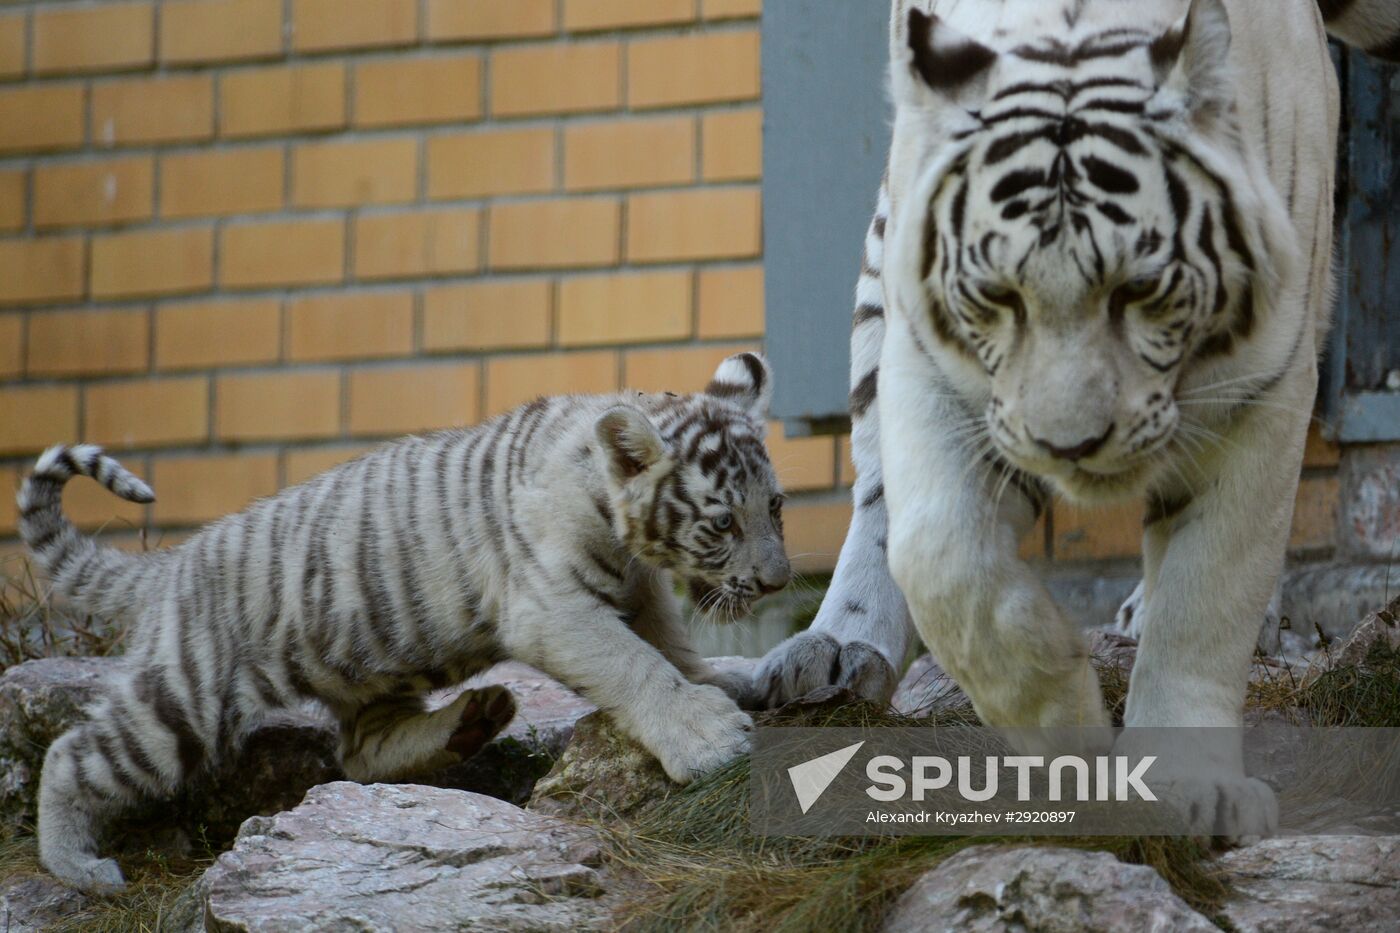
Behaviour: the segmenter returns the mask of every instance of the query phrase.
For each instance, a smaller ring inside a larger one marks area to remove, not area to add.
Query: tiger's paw
[[[754,679],[755,689],[764,706],[776,708],[826,686],[842,687],[865,699],[886,704],[898,685],[898,676],[894,668],[874,646],[860,641],[841,643],[829,634],[809,630],[791,637],[770,651],[760,664]]]
[[[447,740],[446,749],[465,760],[474,756],[502,731],[515,716],[516,708],[513,697],[505,687],[498,685],[490,685],[470,691],[472,695],[465,703],[460,714],[459,725]]]
[[[1279,822],[1277,798],[1272,788],[1262,781],[1239,774],[1195,775],[1168,776],[1157,792],[1157,797],[1171,805],[1189,835],[1216,839],[1231,845],[1245,845],[1277,833]]]

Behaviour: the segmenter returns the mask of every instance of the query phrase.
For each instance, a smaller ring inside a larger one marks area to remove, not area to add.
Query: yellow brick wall
[[[66,498],[77,521],[129,545],[143,526],[165,540],[402,433],[475,422],[544,392],[699,389],[720,357],[762,342],[760,0],[44,0],[0,6],[0,489],[11,489],[35,453],[54,441],[102,442],[155,485],[160,500],[148,509],[121,503],[82,482]],[[775,429],[772,454],[794,499],[788,514],[790,548],[808,570],[832,565],[850,512],[842,487],[851,481],[845,438],[786,439]],[[1027,546],[1027,554],[1068,559],[1120,557],[1136,550],[1137,509],[1089,520],[1061,507]],[[1326,549],[1332,541],[1335,454],[1317,446],[1300,508],[1299,548]],[[14,551],[15,507],[0,494],[0,551]]]

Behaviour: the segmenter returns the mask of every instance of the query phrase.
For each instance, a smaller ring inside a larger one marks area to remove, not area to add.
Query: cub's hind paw
[[[123,892],[126,887],[125,879],[115,860],[108,858],[75,857],[62,859],[43,859],[47,868],[59,879],[85,893],[93,895],[115,895]]]
[[[512,696],[506,688],[499,685],[491,685],[470,691],[472,695],[463,706],[458,726],[446,743],[447,750],[458,755],[464,760],[474,756],[509,724],[516,712],[516,706]]]

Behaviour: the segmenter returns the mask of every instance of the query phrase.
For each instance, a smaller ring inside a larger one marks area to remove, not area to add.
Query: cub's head
[[[636,403],[612,407],[597,420],[595,428],[611,490],[614,529],[634,555],[654,565],[674,571],[686,584],[698,608],[710,617],[731,620],[747,612],[753,599],[786,586],[791,574],[782,535],[782,495],[764,445],[765,426],[771,389],[771,372],[760,354],[744,353],[728,358],[719,366],[704,393],[687,396],[637,396]]]
[[[1072,499],[1095,502],[1139,491],[1163,467],[1172,444],[1200,445],[1189,430],[1191,389],[1217,379],[1240,344],[1265,325],[1272,291],[1297,246],[1278,197],[1240,147],[1229,59],[1231,29],[1221,0],[1194,0],[1181,20],[1152,27],[1148,11],[1123,12],[1131,4],[1080,4],[1044,2],[1038,23],[1004,18],[974,39],[916,8],[896,23],[892,76],[898,109],[890,180],[899,199],[886,259],[886,286],[924,351],[980,405],[984,432],[967,434],[975,445],[987,440],[1018,469],[1043,477]]]

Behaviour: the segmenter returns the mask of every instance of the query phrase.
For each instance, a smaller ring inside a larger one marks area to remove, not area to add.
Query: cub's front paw
[[[660,739],[652,750],[670,778],[678,783],[686,784],[744,754],[749,750],[752,721],[720,688],[707,685],[689,685],[676,699],[677,709],[656,712],[667,720]]]
[[[879,703],[888,703],[899,681],[895,669],[875,647],[862,641],[839,642],[829,634],[808,630],[788,639],[770,651],[760,664],[754,679],[755,690],[765,706],[774,708],[802,697],[822,687],[836,686],[848,689],[860,697]]]
[[[1159,799],[1170,804],[1189,835],[1221,839],[1230,844],[1243,844],[1276,834],[1279,822],[1277,801],[1274,791],[1264,782],[1238,773],[1165,775],[1152,785]]]

